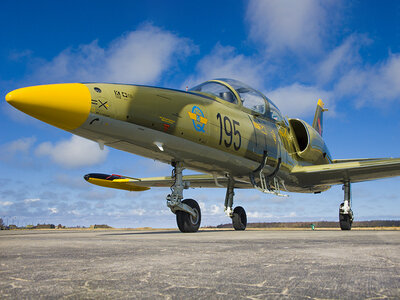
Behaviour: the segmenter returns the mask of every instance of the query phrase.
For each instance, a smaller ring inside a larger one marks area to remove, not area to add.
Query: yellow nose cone
[[[77,128],[83,124],[89,115],[91,104],[91,97],[89,89],[83,84],[76,83],[70,84],[59,84],[35,86],[18,89],[11,92],[6,95],[6,101],[19,110],[40,120],[65,130],[72,130]]]

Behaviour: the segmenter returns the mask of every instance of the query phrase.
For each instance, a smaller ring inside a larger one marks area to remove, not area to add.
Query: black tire
[[[177,211],[176,214],[176,218],[178,227],[181,232],[197,232],[200,226],[201,220],[201,212],[200,208],[198,204],[195,200],[191,199],[186,199],[181,202],[186,204],[192,208],[197,214],[197,218],[193,218],[189,213],[182,211]]]
[[[349,214],[342,214],[342,209],[344,205],[342,202],[339,208],[339,222],[341,230],[351,230],[353,219],[353,212],[350,210]]]
[[[350,215],[348,214],[339,214],[339,221],[341,230],[351,230],[352,223],[352,219]]]
[[[245,230],[247,225],[247,216],[245,211],[243,207],[239,206],[234,208],[232,219],[233,228],[236,230]]]

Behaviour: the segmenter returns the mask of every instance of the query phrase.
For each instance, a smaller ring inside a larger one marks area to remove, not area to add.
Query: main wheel
[[[350,214],[339,214],[339,221],[341,230],[351,230],[352,222],[352,218]]]
[[[344,203],[343,202],[340,206],[339,211],[339,222],[341,230],[351,230],[353,219],[353,214],[351,210],[350,211],[348,214],[342,214],[341,212],[344,205]]]
[[[245,230],[247,225],[247,216],[245,211],[243,207],[239,206],[234,208],[232,219],[232,223],[235,230]]]
[[[347,214],[340,214],[339,217],[339,221],[341,230],[351,230],[352,223],[351,220],[350,216]]]
[[[191,199],[186,199],[181,202],[191,207],[196,213],[196,217],[194,217],[190,214],[186,212],[182,211],[177,211],[176,214],[176,218],[178,227],[181,232],[197,232],[200,226],[201,220],[201,212],[200,208],[198,204],[195,200]]]

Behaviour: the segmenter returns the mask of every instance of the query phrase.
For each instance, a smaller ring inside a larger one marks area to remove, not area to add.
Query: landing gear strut
[[[247,218],[246,213],[243,207],[239,206],[232,210],[233,205],[234,189],[234,179],[230,176],[228,176],[228,184],[225,201],[225,207],[224,211],[228,217],[232,218],[232,222],[234,230],[245,230],[247,225]]]
[[[346,181],[343,186],[344,194],[344,202],[340,204],[339,211],[339,221],[341,230],[351,230],[351,228],[353,220],[353,213],[351,209],[351,186],[349,181]]]
[[[182,172],[184,168],[182,162],[172,162],[173,169],[174,167],[172,176],[175,180],[175,181],[171,188],[171,193],[166,197],[167,201],[167,205],[176,216],[177,224],[181,232],[197,232],[200,226],[201,220],[201,212],[200,208],[198,204],[195,200],[191,199],[187,199],[183,200],[183,190],[189,188],[189,183],[183,181],[183,177]]]

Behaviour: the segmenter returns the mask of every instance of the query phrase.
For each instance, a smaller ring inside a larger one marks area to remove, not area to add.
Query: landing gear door
[[[262,149],[263,153],[267,152],[267,160],[266,164],[274,168],[277,166],[278,160],[280,156],[280,151],[279,142],[278,131],[274,123],[265,119],[253,116],[253,124],[255,128],[257,143]]]
[[[259,163],[262,163],[264,159],[264,153],[267,149],[266,140],[265,134],[262,131],[262,126],[258,119],[254,116],[249,115],[250,122],[252,123],[253,130],[253,134],[252,134],[250,139],[249,140],[251,144],[251,150],[254,155],[256,159]]]

